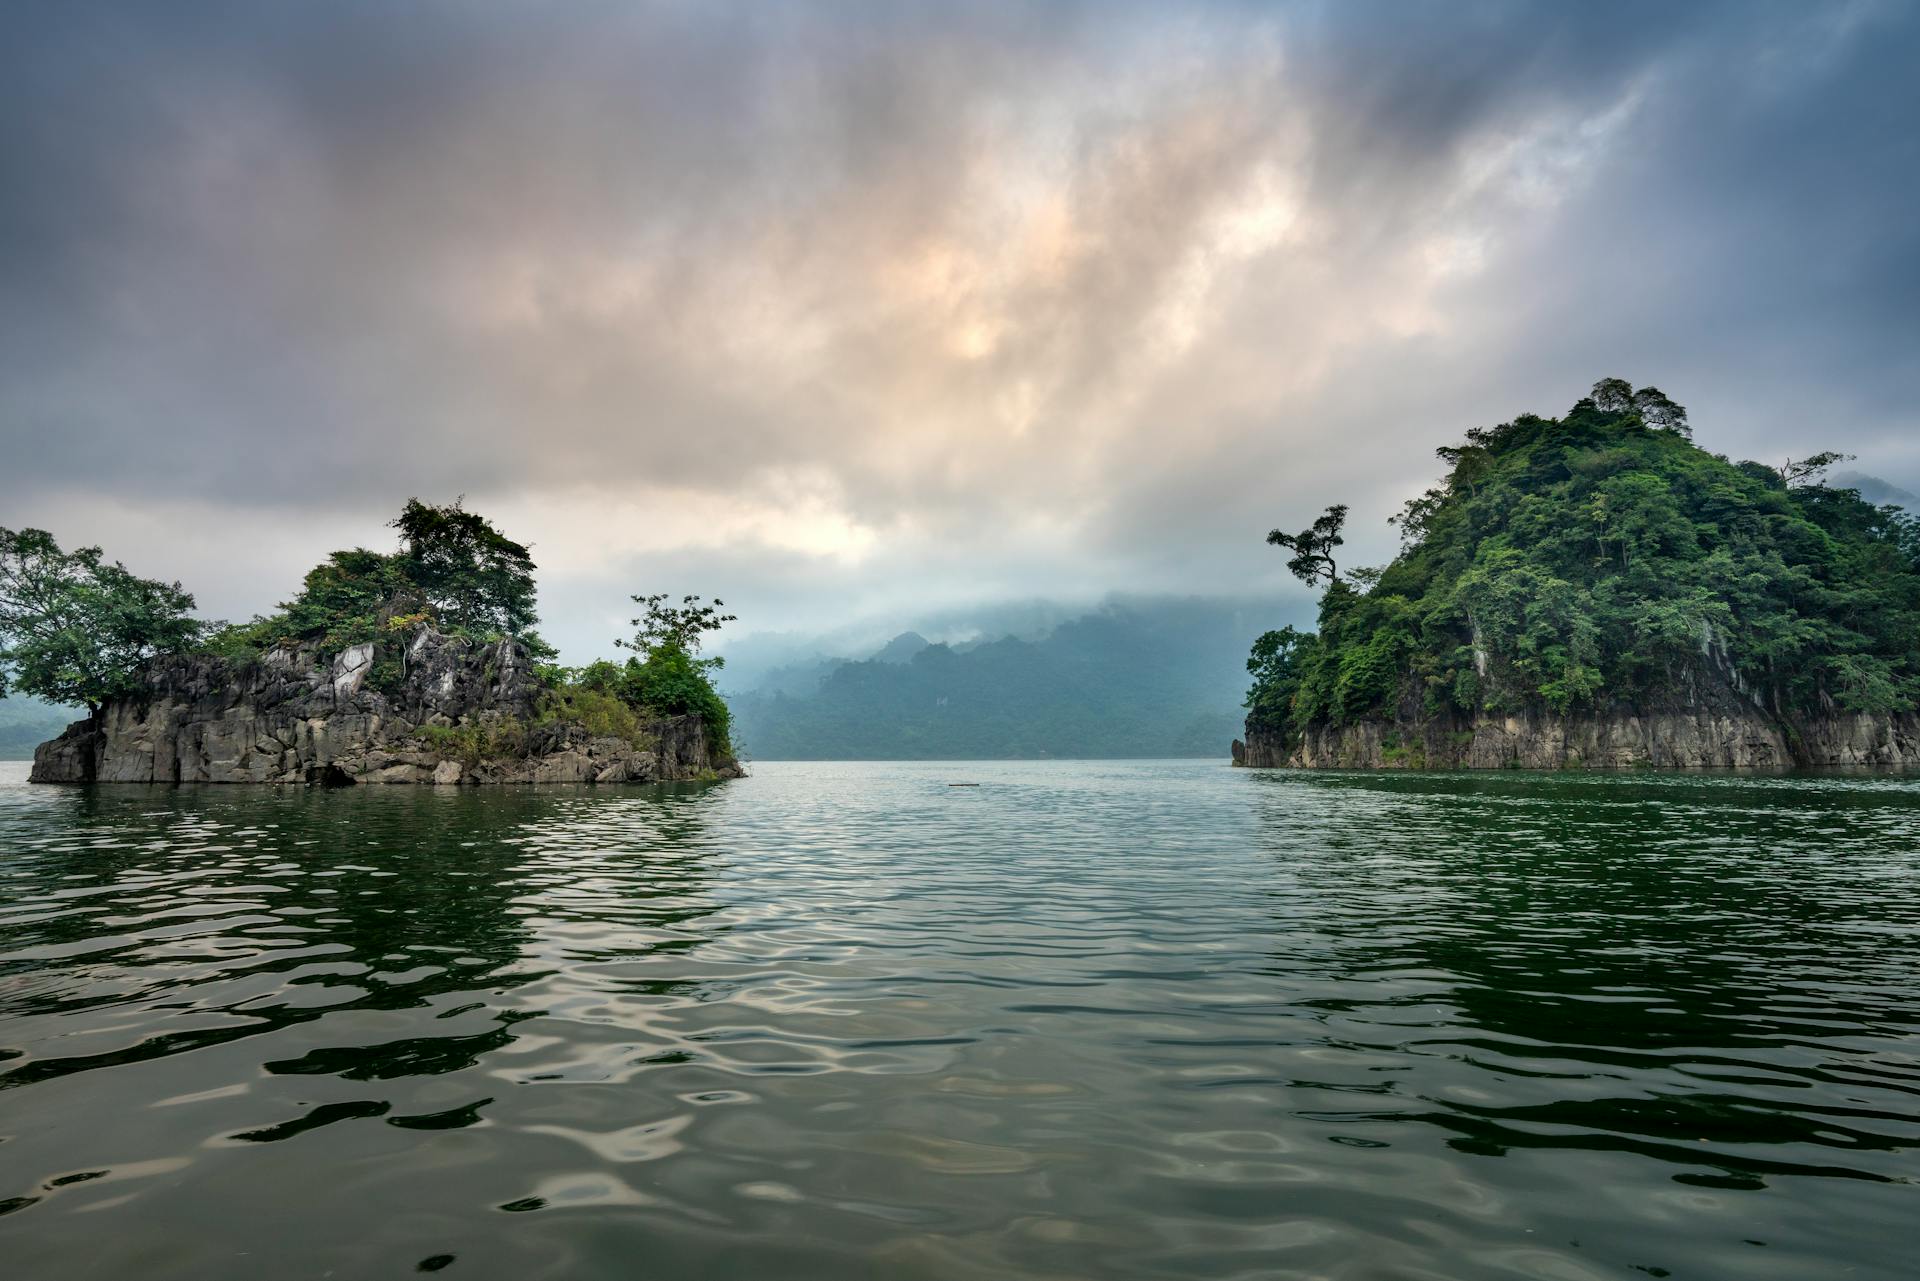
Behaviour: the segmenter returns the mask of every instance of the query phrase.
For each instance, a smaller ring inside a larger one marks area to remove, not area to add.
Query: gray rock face
[[[1751,704],[1739,708],[1718,700],[1712,705],[1663,709],[1615,708],[1599,713],[1560,717],[1542,713],[1502,716],[1484,714],[1472,720],[1380,721],[1312,728],[1289,750],[1275,731],[1249,723],[1247,744],[1236,754],[1236,763],[1255,767],[1488,769],[1493,768],[1778,768],[1798,766],[1920,766],[1920,717],[1913,714],[1838,714],[1811,720],[1785,720]]]
[[[1247,737],[1245,741],[1235,740],[1233,747],[1233,765],[1252,768],[1274,768],[1287,764],[1283,741],[1279,735],[1249,721],[1246,728]]]
[[[258,663],[234,664],[211,656],[164,660],[147,669],[141,694],[107,703],[96,720],[78,722],[36,751],[31,780],[54,783],[254,782],[280,784],[642,782],[741,775],[737,762],[713,752],[697,716],[667,718],[648,726],[643,744],[593,734],[577,723],[537,719],[542,687],[523,648],[510,640],[484,647],[419,626],[408,637],[403,650],[404,679],[384,693],[371,687],[376,647],[362,644],[329,656],[306,650],[274,650]],[[486,751],[468,754],[420,733],[434,727],[490,740]]]

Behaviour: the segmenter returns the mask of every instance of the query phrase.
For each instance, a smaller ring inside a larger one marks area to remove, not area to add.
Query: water
[[[653,790],[42,789],[0,771],[0,938],[0,1272],[10,1279],[396,1277],[437,1270],[452,1278],[1906,1278],[1920,1210],[1920,780],[1310,775],[1235,772],[1210,762],[1034,764],[764,764],[744,783]]]

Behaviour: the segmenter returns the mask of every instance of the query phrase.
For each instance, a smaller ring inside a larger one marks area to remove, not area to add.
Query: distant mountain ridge
[[[36,747],[41,743],[58,736],[69,724],[85,715],[82,710],[57,706],[24,696],[15,694],[0,700],[0,760],[30,760]]]
[[[867,659],[822,661],[769,671],[754,689],[729,694],[739,742],[759,759],[891,759],[1220,756],[1222,729],[1231,737],[1242,716],[1245,646],[1280,614],[1278,607],[1245,602],[1191,601],[1116,602],[1060,624],[1038,638],[934,643],[916,631],[903,631]]]
[[[898,635],[872,657],[872,661],[899,664],[909,663],[919,654],[930,647],[931,643],[916,631],[907,631]]]

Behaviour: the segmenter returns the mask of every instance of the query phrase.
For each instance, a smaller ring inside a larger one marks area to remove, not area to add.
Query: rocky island
[[[719,660],[696,658],[701,635],[730,619],[696,597],[640,596],[630,659],[567,669],[533,629],[532,557],[473,512],[414,501],[394,524],[403,534],[399,552],[339,551],[307,575],[301,592],[276,613],[239,626],[199,624],[187,616],[193,600],[176,586],[137,579],[90,549],[65,554],[42,531],[0,531],[0,668],[30,693],[89,706],[89,715],[37,749],[30,780],[45,783],[497,784],[654,782],[737,777],[743,773],[728,745],[728,711],[706,676]]]
[[[1560,420],[1526,415],[1439,450],[1449,475],[1395,516],[1403,549],[1387,567],[1340,572],[1335,559],[1347,508],[1334,506],[1298,535],[1275,530],[1267,540],[1294,553],[1288,567],[1306,582],[1325,585],[1316,632],[1270,631],[1254,645],[1245,740],[1233,743],[1234,764],[1254,767],[1467,768],[1763,767],[1920,765],[1920,522],[1896,507],[1878,507],[1822,478],[1842,456],[1826,452],[1780,466],[1730,461],[1694,445],[1684,410],[1657,390],[1607,379]]]
[[[406,655],[406,675],[385,691],[368,685],[377,647],[369,641],[329,656],[298,647],[276,648],[257,661],[241,663],[211,655],[158,659],[141,672],[142,689],[113,699],[36,752],[30,781],[51,783],[162,782],[351,784],[360,783],[582,783],[647,782],[738,776],[740,769],[695,714],[636,717],[623,731],[570,714],[568,700],[540,677],[522,644],[506,638],[484,646],[434,631],[422,622],[394,644]]]

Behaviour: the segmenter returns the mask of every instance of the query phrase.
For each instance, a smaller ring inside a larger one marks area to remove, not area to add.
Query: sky
[[[576,661],[607,651],[639,592],[719,594],[740,617],[733,634],[823,632],[1122,593],[1202,593],[1307,601],[1263,536],[1346,501],[1356,564],[1392,556],[1387,516],[1438,477],[1433,448],[1523,412],[1560,413],[1603,375],[1659,386],[1689,408],[1699,444],[1765,462],[1841,448],[1861,473],[1920,491],[1920,3],[1850,3],[778,4],[620,3],[4,4],[0,58],[0,526],[38,526],[193,590],[209,615],[240,619],[273,607],[332,548],[391,545],[387,522],[409,496],[466,502],[535,550],[546,634]]]

